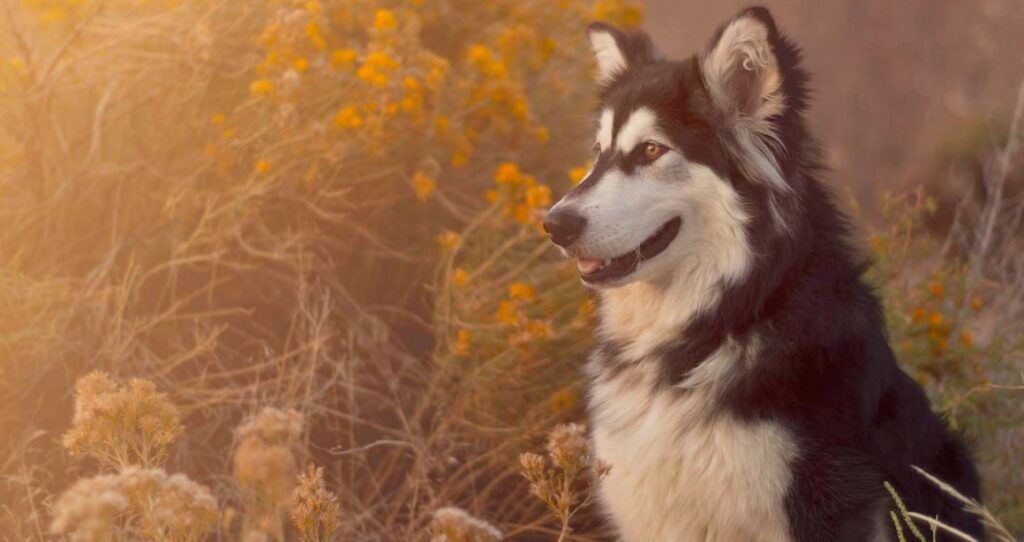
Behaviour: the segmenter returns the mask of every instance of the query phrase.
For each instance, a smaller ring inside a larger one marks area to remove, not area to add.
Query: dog
[[[768,10],[756,6],[740,12],[716,33],[706,50],[679,62],[662,58],[647,35],[596,22],[587,27],[590,45],[596,59],[600,100],[593,167],[584,179],[551,208],[542,223],[551,240],[574,260],[582,280],[599,301],[596,346],[585,368],[594,455],[611,464],[611,472],[598,483],[598,500],[622,540],[631,541],[896,541],[891,512],[897,508],[884,483],[891,483],[908,508],[982,539],[981,522],[911,468],[916,465],[973,498],[979,498],[979,479],[966,445],[933,413],[921,388],[899,368],[890,347],[878,299],[862,277],[867,265],[851,238],[852,227],[821,180],[826,170],[803,116],[809,98],[798,48],[780,32]]]

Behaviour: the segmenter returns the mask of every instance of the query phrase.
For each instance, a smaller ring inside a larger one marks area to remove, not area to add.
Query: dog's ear
[[[593,22],[587,28],[590,46],[597,62],[598,72],[598,82],[603,85],[609,85],[617,78],[630,69],[653,60],[656,55],[651,39],[647,34],[640,31],[626,32],[602,22]]]
[[[742,151],[749,156],[757,156],[761,171],[751,172],[781,187],[786,186],[778,172],[777,163],[772,149],[782,146],[776,124],[786,107],[785,85],[779,54],[790,55],[787,42],[780,35],[768,10],[759,6],[742,11],[719,30],[699,60],[702,74],[712,101],[724,121],[731,129]]]
[[[782,93],[782,76],[774,47],[779,38],[775,22],[766,8],[755,7],[742,11],[722,28],[716,35],[701,60],[702,72],[715,105],[728,114],[755,119],[766,119],[781,112],[784,105]]]

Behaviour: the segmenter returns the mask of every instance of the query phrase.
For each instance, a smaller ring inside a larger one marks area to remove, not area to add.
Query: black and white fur
[[[866,261],[848,241],[851,229],[820,179],[819,151],[802,118],[807,96],[798,51],[779,31],[767,10],[753,7],[740,13],[717,33],[707,50],[682,62],[661,59],[647,36],[596,23],[588,29],[602,84],[595,163],[589,175],[550,210],[545,226],[568,256],[576,258],[584,281],[599,297],[598,346],[587,367],[592,435],[596,455],[613,466],[599,488],[600,500],[612,523],[625,541],[895,541],[889,511],[895,508],[882,483],[891,482],[910,508],[981,538],[980,522],[910,469],[915,464],[977,499],[980,485],[966,448],[931,410],[923,391],[895,364],[877,299],[862,279]]]

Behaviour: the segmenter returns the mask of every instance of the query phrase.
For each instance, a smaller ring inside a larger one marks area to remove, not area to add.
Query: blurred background
[[[601,473],[582,437],[584,418],[579,368],[588,350],[594,307],[572,268],[551,249],[538,224],[547,207],[587,173],[595,104],[592,61],[582,29],[593,19],[649,31],[667,57],[694,54],[745,3],[651,0],[49,0],[0,0],[0,539],[7,540],[577,540],[613,539],[589,503],[589,476]],[[1024,2],[1015,1],[768,1],[780,27],[803,47],[814,90],[809,123],[822,142],[837,198],[857,223],[899,360],[976,451],[996,537],[1024,533],[1024,159],[1020,150],[1024,84]]]
[[[839,0],[834,2],[782,1],[767,3],[781,28],[805,50],[804,64],[812,74],[813,101],[809,117],[818,136],[825,145],[836,183],[854,191],[859,198],[869,199],[878,188],[903,189],[926,182],[936,174],[934,151],[959,130],[980,120],[1010,116],[1024,67],[1017,53],[1024,45],[1024,6],[1018,0],[983,0],[968,2],[938,2],[923,0],[888,2]],[[749,3],[737,1],[707,2],[681,2],[653,0],[648,2],[644,27],[667,56],[687,56],[705,45],[710,30]]]

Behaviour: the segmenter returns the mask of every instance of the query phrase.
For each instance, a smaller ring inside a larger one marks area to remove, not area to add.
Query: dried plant
[[[168,475],[163,469],[130,466],[115,474],[104,474],[79,480],[59,497],[54,508],[54,519],[50,529],[56,534],[68,534],[73,540],[94,541],[128,537],[159,542],[197,542],[215,525],[218,514],[217,502],[208,489],[181,474]]]
[[[251,533],[261,533],[276,540],[284,540],[283,514],[290,507],[296,480],[297,470],[294,448],[302,432],[303,418],[297,411],[265,407],[259,413],[242,424],[238,430],[238,443],[233,459],[235,476],[240,484],[246,508],[243,532],[246,536],[257,536]]]
[[[430,529],[431,533],[431,542],[496,542],[503,539],[503,534],[498,528],[458,507],[444,507],[434,511]]]
[[[301,540],[305,542],[326,542],[341,523],[341,511],[337,497],[333,492],[327,490],[323,478],[323,468],[310,465],[307,471],[299,477],[298,484],[294,492],[290,515],[293,524],[299,532]]]
[[[594,485],[610,471],[611,466],[591,454],[585,426],[577,423],[557,425],[550,433],[547,444],[547,457],[530,452],[520,455],[521,473],[530,481],[530,492],[542,501],[561,523],[558,541],[564,540],[572,531],[570,524],[573,517],[590,503],[594,494]]]
[[[95,371],[81,378],[76,385],[75,412],[71,428],[62,438],[63,445],[75,455],[86,454],[96,458],[103,467],[110,469],[122,468],[132,465],[158,465],[167,454],[168,447],[175,441],[182,431],[178,410],[163,393],[157,392],[154,383],[140,379],[133,379],[126,385],[116,384],[106,373]]]
[[[129,501],[122,488],[120,475],[99,475],[97,476],[78,480],[58,498],[54,507],[54,517],[51,527],[51,533],[68,535],[73,542],[90,542],[113,539],[113,534],[118,517],[128,509]]]

